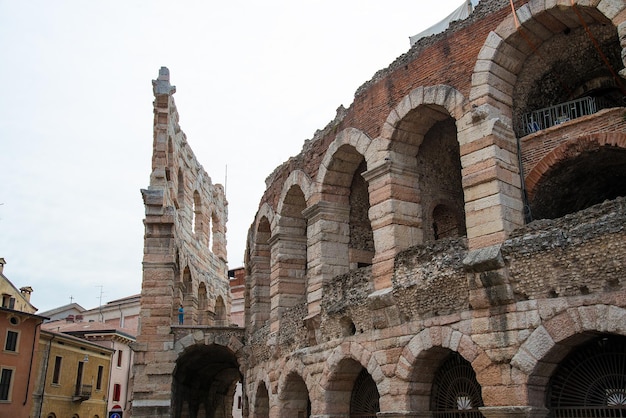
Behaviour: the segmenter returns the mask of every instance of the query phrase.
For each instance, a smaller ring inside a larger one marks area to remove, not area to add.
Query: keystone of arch
[[[378,390],[381,397],[387,394],[389,390],[388,385],[382,385],[385,377],[381,368],[372,352],[357,342],[345,342],[335,348],[327,360],[322,375],[320,382],[320,386],[323,390],[327,389],[329,384],[333,379],[338,366],[341,361],[347,359],[351,359],[357,362],[366,369],[376,384]]]
[[[567,339],[583,332],[604,332],[622,335],[626,335],[626,309],[612,305],[597,304],[597,305],[575,307],[569,308],[549,319],[531,333],[527,340],[523,343],[511,361],[511,365],[529,376],[535,372],[542,361],[551,361],[550,354],[557,344],[563,343]]]

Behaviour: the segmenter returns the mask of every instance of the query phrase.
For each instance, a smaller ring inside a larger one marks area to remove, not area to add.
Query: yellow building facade
[[[107,408],[109,380],[113,350],[70,335],[42,330],[39,345],[38,355],[39,373],[34,394],[33,416],[44,418],[102,418],[107,417]]]

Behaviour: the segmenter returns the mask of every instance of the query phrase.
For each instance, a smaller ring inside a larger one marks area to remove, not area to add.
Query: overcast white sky
[[[229,214],[227,238],[229,268],[242,266],[246,235],[265,187],[264,180],[276,166],[300,151],[303,142],[333,119],[338,105],[349,106],[358,87],[409,49],[409,38],[441,20],[461,4],[463,0],[296,0],[163,1],[159,0],[49,1],[0,0],[0,81],[3,85],[0,97],[0,256],[7,260],[4,273],[16,287],[33,286],[32,302],[42,312],[71,302],[69,297],[86,308],[140,292],[144,210],[140,190],[149,184],[152,150],[152,84],[161,66],[169,67],[182,127],[195,154],[215,183],[226,183]]]

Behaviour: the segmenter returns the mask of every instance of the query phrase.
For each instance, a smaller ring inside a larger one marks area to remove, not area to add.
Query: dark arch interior
[[[573,412],[579,413],[575,416],[595,417],[624,416],[610,412],[626,412],[626,336],[604,335],[595,338],[574,349],[560,364],[551,378],[547,395],[547,403],[551,410],[551,417],[573,416]]]
[[[614,147],[603,147],[592,150],[585,151],[574,157],[560,162],[546,172],[536,187],[533,199],[530,203],[532,219],[554,219],[589,207],[620,196],[626,196],[626,149]]]
[[[233,353],[225,347],[214,345],[208,346],[192,346],[180,356],[176,363],[173,382],[173,397],[175,409],[174,418],[213,418],[230,417],[232,413],[232,404],[235,387],[241,378],[237,361]]]

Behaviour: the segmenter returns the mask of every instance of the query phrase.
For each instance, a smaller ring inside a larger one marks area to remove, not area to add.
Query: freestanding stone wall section
[[[203,333],[215,327],[227,327],[231,304],[226,255],[226,241],[227,203],[222,185],[214,184],[196,159],[178,123],[178,114],[173,97],[176,88],[169,83],[169,70],[161,68],[157,80],[153,81],[154,99],[154,134],[152,168],[149,189],[141,190],[146,210],[140,323],[135,352],[132,416],[139,417],[170,416],[173,412],[173,392],[175,387],[179,401],[187,389],[174,381],[183,379],[175,374],[183,369],[180,360],[184,352],[177,343],[183,334],[191,334],[199,330]]]

